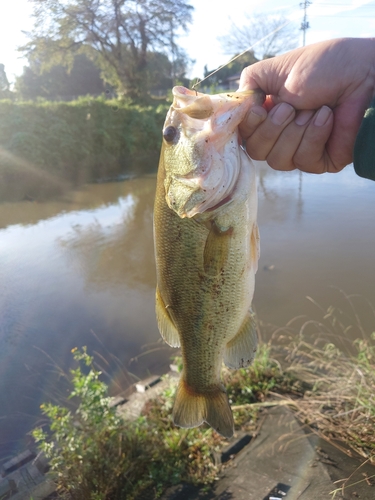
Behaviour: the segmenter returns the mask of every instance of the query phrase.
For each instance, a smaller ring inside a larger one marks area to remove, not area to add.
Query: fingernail
[[[277,125],[282,125],[291,115],[294,111],[294,108],[290,105],[286,103],[281,103],[278,107],[274,107],[275,111],[271,110],[270,114],[272,122]]]
[[[304,110],[300,112],[299,113],[295,120],[295,123],[300,126],[306,125],[313,115],[314,113],[314,111],[310,110]]]
[[[259,106],[253,106],[250,110],[250,114],[252,114],[258,117],[263,117],[265,114],[265,109]]]
[[[319,126],[323,126],[327,121],[331,113],[331,109],[327,106],[323,106],[317,113],[315,118],[314,120],[314,124],[319,127]]]
[[[267,113],[265,109],[264,109],[260,106],[255,106],[250,109],[250,110],[246,118],[246,124],[250,127],[255,127],[257,126],[264,121],[267,116]]]

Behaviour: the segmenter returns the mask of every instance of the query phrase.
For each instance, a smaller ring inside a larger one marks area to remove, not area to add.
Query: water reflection
[[[152,224],[152,214],[153,196],[146,196],[142,199],[129,193],[127,196],[118,200],[116,208],[114,205],[95,211],[93,221],[76,221],[70,233],[63,237],[59,241],[70,262],[85,279],[88,289],[93,290],[105,290],[109,287],[120,286],[137,287],[144,285],[153,288],[155,284],[155,266],[153,257]],[[121,213],[120,218],[118,214],[119,209]]]
[[[113,394],[130,382],[128,370],[139,376],[164,371],[172,351],[161,344],[154,313],[155,274],[152,235],[152,214],[155,184],[154,176],[117,183],[91,185],[51,202],[0,203],[0,444],[3,454],[12,454],[26,444],[19,437],[30,428],[39,414],[39,404],[47,398],[63,397],[66,390],[60,374],[71,366],[71,347],[86,345],[108,361],[103,362]],[[338,175],[315,176],[276,172],[259,164],[259,223],[261,235],[261,261],[256,279],[255,308],[263,321],[281,325],[300,313],[314,317],[317,308],[305,298],[308,294],[324,306],[340,301],[340,293],[329,286],[333,285],[351,293],[361,294],[375,303],[374,277],[375,220],[372,209],[375,197],[375,183],[357,178],[350,168]],[[375,329],[369,307],[356,300],[365,329],[370,332]],[[131,359],[139,355],[145,345],[153,352],[140,358],[139,362],[130,364]]]
[[[30,425],[30,417],[39,415],[39,405],[44,399],[62,395],[57,365],[66,372],[71,364],[71,347],[87,345],[112,362],[108,369],[112,391],[117,393],[120,387],[130,383],[126,373],[130,360],[140,354],[144,345],[159,341],[154,312],[154,296],[155,276],[152,235],[152,212],[155,184],[154,178],[94,186],[70,194],[70,198],[49,203],[8,203],[0,206],[0,218],[3,228],[0,232],[0,280],[2,285],[0,290],[0,416],[2,423],[0,430],[1,452],[13,450],[13,443]],[[164,371],[169,358],[169,349],[164,347],[161,351],[154,351],[146,363],[132,363],[131,371],[142,377],[148,372]]]
[[[330,174],[319,176],[294,172],[287,173],[277,172],[262,165],[259,172],[265,171],[265,191],[259,190],[259,223],[261,234],[261,261],[256,283],[255,300],[259,316],[276,324],[284,324],[297,314],[313,315],[317,310],[304,298],[309,295],[327,306],[338,299],[339,294],[333,292],[332,285],[349,292],[362,295],[375,303],[375,253],[375,219],[372,212],[375,195],[375,183],[357,177],[352,168],[348,167],[338,175]],[[367,328],[373,328],[373,324],[366,323]]]

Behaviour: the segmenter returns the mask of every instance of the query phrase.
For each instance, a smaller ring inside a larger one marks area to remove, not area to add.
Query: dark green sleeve
[[[362,177],[373,180],[375,181],[375,98],[374,98],[362,121],[355,143],[353,155],[354,167],[357,174]]]

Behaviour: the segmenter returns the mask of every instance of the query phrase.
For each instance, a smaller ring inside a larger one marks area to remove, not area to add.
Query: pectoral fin
[[[180,341],[179,337],[178,332],[170,316],[162,298],[159,290],[157,286],[156,291],[156,316],[159,330],[162,337],[166,343],[172,347],[180,347]]]
[[[260,254],[260,242],[259,231],[257,223],[255,222],[252,229],[251,238],[251,256],[252,266],[254,270],[254,272],[256,272],[258,268],[258,262]]]
[[[217,276],[222,270],[228,258],[232,233],[233,233],[233,227],[223,230],[218,227],[215,222],[212,222],[210,231],[207,238],[204,250],[204,270],[207,275],[212,276]]]
[[[256,352],[258,340],[255,316],[253,312],[249,311],[240,329],[237,334],[226,346],[224,353],[224,362],[228,367],[236,369],[250,365],[254,358]]]

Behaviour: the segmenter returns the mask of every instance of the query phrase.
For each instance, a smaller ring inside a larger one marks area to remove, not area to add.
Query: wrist
[[[355,53],[353,54],[353,58],[357,59],[356,69],[359,75],[362,74],[364,75],[360,91],[367,96],[368,104],[369,105],[371,100],[375,97],[375,38],[357,38],[355,41]]]

